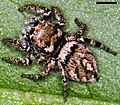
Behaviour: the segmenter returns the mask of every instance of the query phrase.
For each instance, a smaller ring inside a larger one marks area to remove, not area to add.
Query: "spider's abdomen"
[[[94,57],[90,50],[83,45],[78,43],[79,42],[73,41],[69,42],[67,42],[63,47],[61,50],[59,55],[58,56],[59,61],[64,65],[64,69],[65,69],[67,75],[66,76],[71,79],[74,80],[84,82],[93,82],[97,80],[98,79],[97,75],[98,73],[96,65],[96,62]]]

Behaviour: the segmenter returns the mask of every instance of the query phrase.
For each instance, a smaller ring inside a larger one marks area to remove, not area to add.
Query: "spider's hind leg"
[[[117,55],[117,53],[108,47],[104,44],[98,41],[84,37],[83,36],[84,41],[92,45],[102,49],[109,53],[110,53],[115,56]]]
[[[104,50],[107,52],[112,54],[113,55],[117,55],[117,53],[105,45],[100,42],[86,37],[81,35],[80,37],[79,33],[74,34],[77,36],[78,36],[77,39],[78,42],[83,43],[89,43],[91,45],[95,46]]]
[[[64,102],[68,101],[67,100],[67,79],[66,72],[64,68],[64,64],[59,61],[58,60],[58,64],[60,71],[61,69],[62,78],[64,85]]]
[[[43,19],[39,16],[34,17],[36,16],[32,17],[31,17],[25,20],[25,24],[28,25],[26,24],[30,25],[28,24],[35,24],[40,22],[38,21]]]

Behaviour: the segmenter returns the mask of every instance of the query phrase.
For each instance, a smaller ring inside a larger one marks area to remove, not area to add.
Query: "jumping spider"
[[[21,11],[26,10],[24,11],[34,12],[40,15],[36,17],[32,17],[26,20],[26,24],[31,25],[27,29],[22,32],[20,36],[20,39],[7,38],[3,39],[3,42],[17,46],[23,50],[24,51],[28,52],[28,54],[26,58],[14,57],[6,57],[2,58],[3,60],[8,62],[11,63],[15,63],[23,65],[31,65],[36,58],[41,58],[39,64],[43,66],[47,66],[45,70],[37,74],[22,74],[21,77],[26,78],[28,78],[34,80],[38,80],[46,76],[53,69],[57,64],[61,72],[62,78],[64,85],[64,101],[68,100],[67,99],[67,80],[68,78],[79,82],[93,82],[98,81],[98,72],[95,59],[92,53],[91,52],[83,43],[88,43],[99,48],[101,48],[110,53],[114,55],[117,55],[117,53],[113,51],[105,45],[97,41],[88,38],[84,36],[83,35],[86,25],[82,23],[80,23],[76,17],[75,22],[79,28],[74,34],[70,35],[62,30],[61,28],[65,25],[64,19],[59,9],[58,8],[53,6],[50,11],[48,8],[44,7],[40,7],[33,4],[29,4],[25,5],[19,9]],[[52,23],[50,21],[52,14],[56,20],[56,22]]]

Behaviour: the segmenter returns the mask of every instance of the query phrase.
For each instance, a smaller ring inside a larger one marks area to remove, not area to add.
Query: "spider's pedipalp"
[[[41,20],[43,19],[39,16],[35,17],[31,17],[25,20],[25,24],[36,24],[34,23],[40,20]]]
[[[31,41],[29,40],[31,35],[32,35],[35,30],[34,26],[28,26],[26,29],[22,30],[21,34],[20,35],[20,40],[26,40],[27,38],[27,42],[28,40]]]

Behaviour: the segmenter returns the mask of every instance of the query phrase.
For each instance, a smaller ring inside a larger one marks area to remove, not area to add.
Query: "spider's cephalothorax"
[[[81,82],[94,82],[98,80],[98,71],[96,66],[96,62],[94,57],[90,50],[84,45],[81,43],[88,43],[94,46],[101,48],[110,53],[114,55],[117,55],[117,53],[113,51],[103,44],[97,41],[88,38],[84,36],[83,35],[86,25],[79,22],[77,18],[76,17],[75,22],[79,27],[78,31],[71,35],[70,35],[66,33],[61,30],[65,23],[62,15],[60,11],[57,7],[52,7],[51,11],[48,8],[36,6],[33,4],[28,4],[23,6],[23,7],[18,10],[22,11],[24,10],[34,12],[41,15],[37,17],[32,17],[28,19],[27,19],[25,23],[30,25],[30,27],[22,32],[20,36],[20,39],[7,38],[3,39],[3,42],[15,45],[19,47],[23,50],[29,53],[26,57],[27,58],[13,57],[7,57],[1,58],[4,60],[11,63],[15,63],[24,65],[28,65],[32,64],[35,59],[39,57],[41,59],[39,63],[39,64],[43,66],[46,64],[46,66],[47,66],[45,70],[37,74],[22,74],[21,77],[36,80],[38,80],[46,76],[50,71],[50,70],[54,69],[55,65],[58,65],[59,69],[60,69],[64,85],[64,99],[66,102],[67,96],[67,79],[69,79]],[[52,23],[51,24],[50,19],[53,14],[54,16],[57,21],[57,22]]]

